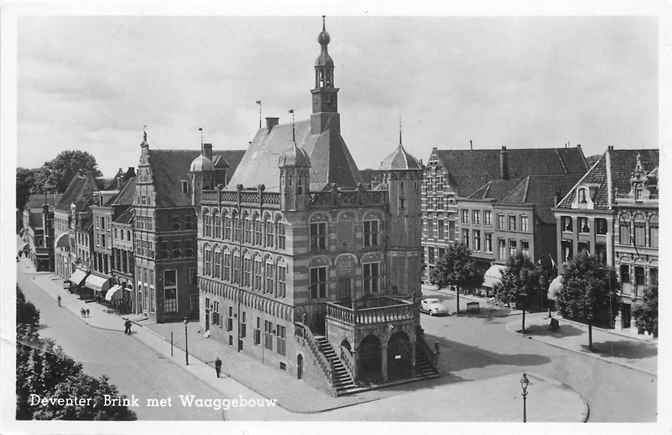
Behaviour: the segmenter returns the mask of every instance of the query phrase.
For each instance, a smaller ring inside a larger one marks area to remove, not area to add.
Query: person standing
[[[216,357],[215,362],[215,369],[217,378],[219,378],[220,377],[222,362],[220,358],[218,357]]]
[[[59,294],[57,297],[57,302],[59,307],[61,307],[61,297]]]
[[[125,322],[125,334],[131,335],[131,322],[128,318]]]

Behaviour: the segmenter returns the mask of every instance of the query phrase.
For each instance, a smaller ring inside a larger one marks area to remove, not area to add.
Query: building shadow
[[[635,342],[628,340],[619,340],[617,341],[609,341],[593,343],[593,349],[592,353],[596,353],[605,356],[620,357],[630,359],[638,359],[657,356],[658,352],[657,347],[651,344],[643,342]],[[583,351],[591,352],[587,344],[581,345]]]
[[[536,324],[534,325],[526,326],[526,335],[537,336],[546,336],[550,337],[559,338],[574,336],[585,334],[585,331],[573,325],[567,324],[561,325],[558,330],[553,331],[547,327],[549,325],[540,325]]]

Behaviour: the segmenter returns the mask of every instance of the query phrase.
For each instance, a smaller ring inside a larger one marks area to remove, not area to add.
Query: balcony
[[[350,301],[332,302],[326,303],[326,314],[327,320],[334,320],[355,326],[379,324],[416,319],[417,313],[417,307],[410,302],[405,300],[388,297],[380,297],[361,300],[355,302],[355,309]]]

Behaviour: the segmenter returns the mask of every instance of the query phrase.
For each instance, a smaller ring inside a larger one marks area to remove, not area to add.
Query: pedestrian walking
[[[215,369],[217,378],[219,378],[220,377],[222,362],[220,358],[218,357],[216,357],[215,362]]]
[[[89,318],[90,316],[90,309],[87,308],[85,311],[86,317]]]
[[[125,322],[125,334],[131,335],[131,326],[132,324],[130,320],[128,319],[126,319]]]
[[[61,297],[59,294],[57,297],[57,302],[59,307],[61,307]]]
[[[86,310],[82,307],[80,310],[81,317],[84,318],[86,314]]]

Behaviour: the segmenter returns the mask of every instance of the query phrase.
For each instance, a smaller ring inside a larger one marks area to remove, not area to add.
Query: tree
[[[456,287],[457,303],[457,313],[460,314],[459,301],[459,295],[461,287],[477,278],[476,264],[471,257],[471,251],[463,244],[450,245],[444,256],[440,258],[435,267],[431,273],[431,279],[441,287],[447,285],[452,285]]]
[[[639,329],[651,334],[655,337],[658,337],[658,286],[650,286],[644,292],[643,297],[641,302],[636,303],[632,314],[635,319],[635,323],[638,328]]]
[[[612,319],[612,313],[616,310],[617,297],[615,288],[616,278],[614,269],[600,263],[597,258],[586,253],[581,253],[567,264],[563,277],[563,286],[558,296],[557,303],[560,314],[564,317],[588,324],[589,340],[589,349],[593,351],[592,342],[592,325],[611,325]]]
[[[33,193],[35,188],[36,176],[38,169],[30,169],[19,167],[16,170],[16,205],[17,209],[22,210],[24,207],[31,193]]]
[[[30,302],[26,301],[24,295],[18,285],[16,287],[16,324],[25,324],[37,327],[39,326],[40,316],[39,310]]]
[[[49,183],[54,186],[57,192],[63,192],[67,187],[74,176],[80,171],[85,173],[89,172],[96,176],[101,176],[102,174],[97,167],[97,163],[95,157],[87,152],[76,150],[69,150],[60,152],[53,160],[47,162],[43,165],[44,173],[44,181]]]
[[[495,294],[498,299],[505,303],[514,304],[522,310],[522,332],[525,333],[525,312],[528,307],[530,299],[534,299],[535,294],[539,291],[539,273],[537,268],[526,255],[519,252],[509,258],[507,262],[507,271],[502,274],[502,279],[495,287]]]

